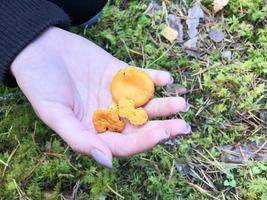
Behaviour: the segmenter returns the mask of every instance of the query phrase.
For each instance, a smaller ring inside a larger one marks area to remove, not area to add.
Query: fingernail
[[[185,134],[187,134],[191,133],[192,129],[191,131],[191,127],[188,123],[186,126],[186,129]]]
[[[173,84],[174,82],[174,78],[172,76],[169,82],[169,84]]]
[[[94,160],[98,163],[106,167],[111,169],[112,167],[112,160],[106,156],[103,152],[98,150],[99,149],[94,149],[91,151],[91,155]]]
[[[170,139],[170,132],[166,131],[164,131],[162,137],[162,139],[157,143],[161,144],[164,143]]]
[[[186,103],[186,106],[183,112],[188,112],[190,108],[190,104],[188,103]]]

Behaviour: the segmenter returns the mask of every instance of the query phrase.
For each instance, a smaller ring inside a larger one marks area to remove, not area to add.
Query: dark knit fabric
[[[9,86],[16,86],[16,82],[10,73],[10,66],[16,57],[24,48],[47,28],[50,26],[57,26],[63,28],[67,28],[69,25],[69,18],[65,12],[60,8],[56,5],[48,1],[44,0],[0,0],[0,81]]]
[[[78,25],[82,24],[86,22],[90,19],[92,18],[100,12],[103,8],[107,2],[107,0],[49,0],[57,5],[65,11],[71,19],[72,26],[73,25]]]

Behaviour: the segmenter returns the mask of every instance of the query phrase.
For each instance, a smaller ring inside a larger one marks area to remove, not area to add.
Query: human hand
[[[30,102],[39,118],[52,129],[75,151],[83,154],[90,155],[99,163],[110,168],[112,167],[112,157],[125,157],[148,150],[155,146],[163,140],[175,137],[180,134],[185,134],[191,131],[190,127],[185,121],[180,119],[164,120],[156,120],[147,122],[144,126],[139,127],[135,127],[127,123],[122,134],[118,133],[107,132],[103,134],[97,134],[92,123],[92,117],[94,112],[101,107],[107,108],[111,104],[112,100],[110,89],[110,84],[113,77],[119,69],[127,66],[127,64],[117,59],[99,47],[88,40],[79,36],[61,29],[52,27],[48,29],[20,53],[11,65],[11,72],[15,77],[19,86]],[[184,99],[180,97],[170,97],[168,98],[156,98],[151,100],[145,107],[148,113],[149,117],[166,116],[179,112],[185,112],[190,108]],[[150,75],[154,81],[155,85],[163,86],[172,82],[173,80],[168,72],[152,70],[145,70]]]

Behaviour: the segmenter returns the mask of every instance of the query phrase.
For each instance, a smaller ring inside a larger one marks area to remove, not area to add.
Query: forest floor
[[[205,0],[198,3],[189,0],[153,2],[147,1],[116,1],[114,5],[106,6],[98,23],[91,28],[79,29],[75,27],[71,30],[90,39],[118,58],[136,66],[147,68],[170,70],[175,80],[175,84],[156,90],[156,96],[183,96],[189,101],[191,108],[187,114],[171,116],[175,118],[183,118],[192,125],[193,133],[158,146],[151,151],[125,159],[115,159],[113,170],[108,170],[96,164],[90,158],[73,153],[63,141],[37,118],[27,100],[18,89],[0,88],[0,199],[108,199],[158,199],[163,200],[186,199],[190,200],[201,199],[267,199],[267,54],[267,2],[260,0],[232,0],[220,11],[214,14],[212,0]],[[169,25],[179,36],[174,42],[167,41],[161,33]],[[190,21],[190,13],[196,21]]]

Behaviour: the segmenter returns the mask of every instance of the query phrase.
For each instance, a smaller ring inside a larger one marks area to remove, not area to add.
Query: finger
[[[62,105],[57,105],[57,106],[45,104],[45,106],[39,106],[38,114],[43,121],[52,129],[59,134],[62,139],[75,151],[86,155],[90,155],[100,164],[111,169],[112,165],[112,154],[108,147],[99,137],[96,133],[93,133],[87,130],[83,125],[74,115],[71,109],[69,109]],[[50,108],[48,109],[42,109],[44,108]]]
[[[163,141],[164,140],[169,139],[170,135],[170,134],[163,129],[149,129],[151,130],[144,131],[140,131],[130,135],[126,135],[115,133],[107,133],[100,135],[107,144],[111,150],[113,155],[117,157],[125,157],[129,156],[146,151],[152,148]]]
[[[157,144],[167,139],[175,137],[182,134],[186,134],[191,132],[191,128],[184,120],[178,119],[173,119],[171,120],[157,121],[153,121],[149,122],[144,126],[139,128],[135,128],[131,130],[133,134],[126,135],[115,133],[109,133],[101,134],[100,136],[105,142],[109,147],[112,152],[112,154],[118,157],[125,157],[146,151],[152,148]]]
[[[165,71],[149,69],[145,69],[145,70],[150,76],[153,80],[155,84],[155,85],[160,86],[164,86],[168,84],[172,84],[174,82],[173,78],[169,72]]]
[[[130,134],[131,133],[133,133],[139,131],[145,132],[152,129],[157,129],[162,130],[162,129],[170,133],[170,137],[173,138],[174,138],[180,135],[188,134],[191,132],[191,128],[189,124],[187,124],[184,120],[180,119],[172,119],[168,120],[155,120],[147,122],[144,126],[138,128],[134,127],[127,129],[124,131]]]
[[[155,98],[150,101],[149,102],[144,108],[148,113],[149,117],[167,116],[180,112],[187,112],[189,109],[189,105],[184,98],[180,97],[168,97],[164,98]]]

